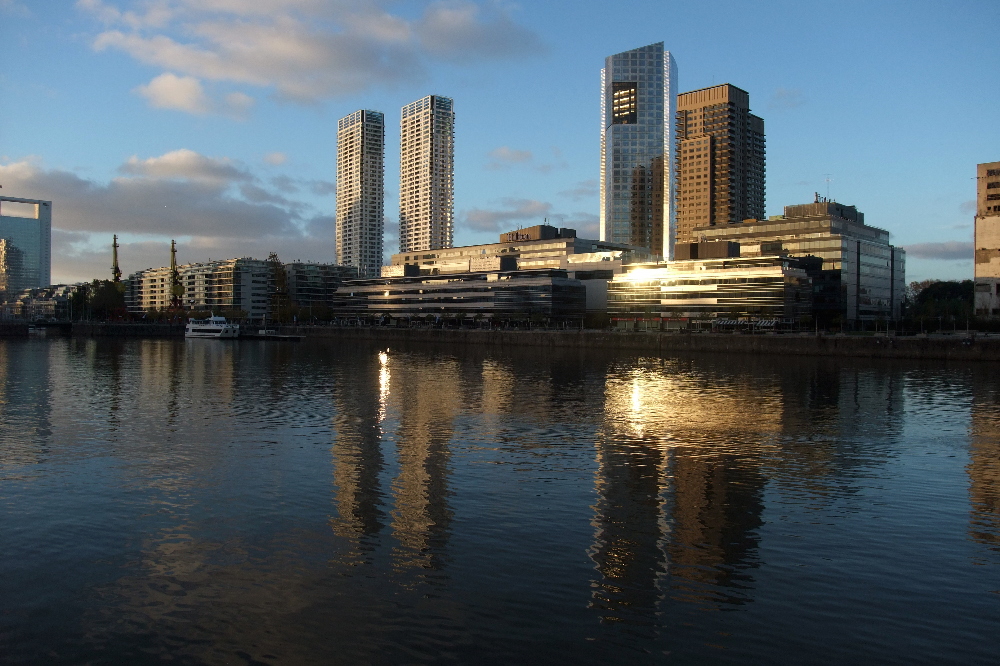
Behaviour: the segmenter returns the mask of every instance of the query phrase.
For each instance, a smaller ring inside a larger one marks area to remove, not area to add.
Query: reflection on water
[[[584,661],[649,662],[657,655],[737,661],[810,659],[819,643],[835,660],[974,660],[987,654],[989,641],[970,640],[996,623],[1000,549],[1000,380],[986,368],[857,363],[822,359],[660,358],[569,352],[377,347],[360,344],[58,339],[0,342],[0,581],[0,649],[10,663],[136,663],[169,658],[202,663],[338,663]]]

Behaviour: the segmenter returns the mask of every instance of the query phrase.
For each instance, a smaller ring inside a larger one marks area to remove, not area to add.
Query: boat
[[[218,317],[213,315],[205,319],[189,319],[185,329],[185,338],[237,338],[240,332],[240,328],[238,324],[228,322],[225,317]]]

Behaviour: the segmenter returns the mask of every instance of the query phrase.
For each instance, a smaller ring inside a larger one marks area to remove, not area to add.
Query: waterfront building
[[[183,310],[214,311],[241,311],[248,319],[261,319],[270,316],[270,297],[273,290],[273,262],[248,258],[232,259],[189,264],[176,267],[181,290],[181,302]],[[171,300],[171,270],[168,266],[140,271],[129,276],[125,294],[127,310],[131,313],[141,313],[158,310],[168,310]]]
[[[629,262],[646,261],[651,258],[648,249],[620,243],[580,238],[574,229],[553,227],[549,225],[537,225],[500,234],[498,243],[464,246],[417,253],[410,252],[393,255],[389,266],[384,266],[382,275],[386,277],[461,273],[504,270],[560,269],[566,271],[569,278],[583,281],[587,290],[587,311],[592,312],[604,312],[607,305],[607,282]]]
[[[544,269],[540,270],[503,270],[432,275],[416,275],[347,281],[337,292],[343,301],[340,310],[344,315],[410,317],[431,315],[440,316],[492,318],[522,318],[538,316],[557,321],[581,321],[586,311],[586,288],[581,281],[569,278],[565,270]]]
[[[307,308],[316,315],[321,309],[333,307],[336,301],[336,291],[345,280],[359,278],[359,271],[357,267],[332,264],[296,262],[284,264],[289,301],[300,308]]]
[[[0,296],[4,296],[19,292],[26,288],[26,278],[24,268],[24,252],[13,244],[13,240],[2,238],[0,242]]]
[[[52,285],[46,287],[25,289],[18,293],[10,293],[3,304],[2,311],[3,315],[32,321],[53,319],[68,320],[72,316],[71,305],[71,298],[78,289],[80,285]]]
[[[813,203],[786,206],[782,215],[763,220],[748,220],[734,224],[695,227],[692,232],[698,241],[734,241],[740,244],[742,257],[781,255],[796,257],[815,256],[822,259],[822,272],[814,277],[817,293],[814,301],[815,313],[822,326],[857,322],[899,319],[905,291],[905,249],[890,244],[889,232],[866,224],[862,213],[856,207],[835,202],[817,194]]]
[[[729,84],[724,84],[680,94],[677,101],[677,158],[675,162],[677,189],[677,242],[693,242],[695,227],[735,225],[745,219],[762,219],[765,215],[765,136],[763,119],[749,112],[749,93]]]
[[[338,123],[337,173],[336,188],[336,264],[355,267],[361,276],[377,276],[382,263],[384,228],[384,156],[385,130],[383,113],[360,109],[340,119]]]
[[[455,116],[452,98],[430,95],[402,107],[401,121],[399,213],[399,248],[402,253],[452,247],[454,230],[454,126]]]
[[[1000,162],[982,163],[977,166],[977,207],[975,219],[974,243],[975,257],[974,269],[975,285],[975,314],[982,316],[1000,316]]]
[[[608,298],[608,312],[613,322],[627,323],[642,320],[645,326],[683,328],[693,325],[711,326],[735,324],[743,319],[773,326],[777,323],[797,323],[811,314],[812,281],[809,275],[810,260],[779,256],[737,257],[628,265],[623,273],[615,276],[609,285]]]
[[[47,287],[51,281],[51,224],[52,202],[48,201],[0,196],[0,238],[5,241],[2,258],[4,275],[0,278],[9,285],[8,290],[15,291],[28,288]]]
[[[674,117],[676,109],[677,65],[671,53],[660,42],[607,57],[601,73],[601,125],[600,236],[602,240],[645,248],[655,256],[671,258],[674,233],[674,181],[672,174],[676,145]]]

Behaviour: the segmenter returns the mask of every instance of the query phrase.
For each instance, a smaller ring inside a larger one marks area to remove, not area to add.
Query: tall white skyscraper
[[[601,199],[600,226],[601,240],[624,243],[647,248],[654,254],[672,259],[675,234],[675,184],[674,171],[676,155],[675,117],[677,94],[677,67],[674,59],[661,42],[607,57],[601,76]]]
[[[338,264],[357,267],[361,277],[379,276],[382,263],[384,226],[384,151],[385,131],[383,114],[375,111],[359,110],[341,119],[338,124],[338,142],[336,204],[336,260]]]
[[[452,98],[430,95],[403,107],[401,122],[400,197],[400,253],[453,247],[454,188],[454,112]]]
[[[4,290],[13,291],[29,288],[48,287],[51,282],[51,234],[52,202],[48,201],[0,196],[0,238],[5,241],[0,249],[3,274],[0,278],[4,285]]]

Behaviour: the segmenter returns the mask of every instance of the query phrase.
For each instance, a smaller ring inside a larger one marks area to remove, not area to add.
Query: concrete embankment
[[[88,337],[184,337],[185,324],[123,322],[75,322],[72,326],[72,335]]]
[[[304,335],[309,338],[327,338],[365,340],[380,343],[413,343],[486,345],[509,348],[524,347],[578,348],[583,349],[622,349],[660,353],[697,352],[736,354],[806,355],[844,357],[977,361],[1000,361],[1000,337],[967,336],[963,334],[913,337],[879,336],[773,334],[756,335],[699,333],[695,334],[628,332],[586,330],[580,331],[462,330],[376,327],[282,327],[281,333]]]
[[[23,322],[0,322],[0,337],[22,337],[28,335],[28,324]]]

